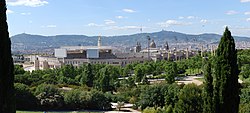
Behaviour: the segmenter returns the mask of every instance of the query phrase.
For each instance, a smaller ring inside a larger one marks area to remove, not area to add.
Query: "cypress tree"
[[[15,102],[14,87],[14,83],[13,85],[14,80],[13,69],[14,69],[12,56],[11,55],[11,44],[9,36],[8,29],[6,13],[7,10],[6,5],[6,1],[4,0],[0,0],[0,39],[1,37],[0,46],[0,113],[15,113]]]
[[[90,63],[88,63],[86,68],[85,71],[87,72],[85,72],[87,76],[87,79],[86,84],[88,87],[92,87],[93,86],[94,76],[92,72],[92,67]]]
[[[235,43],[230,31],[229,31],[227,27],[226,27],[225,31],[222,37],[217,50],[216,52],[215,61],[215,70],[214,79],[215,77],[214,84],[214,103],[216,111],[216,113],[238,113],[239,107],[239,89],[238,76],[239,72],[237,62],[237,51],[235,48]]]
[[[204,84],[203,94],[204,102],[203,109],[203,113],[214,113],[213,102],[213,80],[211,66],[211,62],[207,59],[205,59],[204,62],[205,63],[204,68],[204,81],[205,79]]]

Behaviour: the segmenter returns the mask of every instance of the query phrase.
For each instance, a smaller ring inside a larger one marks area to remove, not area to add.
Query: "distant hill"
[[[154,39],[155,43],[159,46],[164,44],[167,40],[169,44],[169,46],[173,45],[177,43],[191,43],[210,44],[214,44],[218,43],[221,37],[221,35],[215,34],[205,34],[195,35],[185,34],[177,32],[167,31],[159,31],[161,32],[147,33],[141,33],[137,34],[129,35],[116,36],[102,37],[102,45],[106,45],[113,46],[119,49],[129,48],[135,46],[136,42],[140,42],[143,47],[147,47],[147,36],[150,36],[151,39]],[[53,49],[62,46],[72,46],[81,45],[86,46],[93,45],[97,45],[97,36],[93,36],[91,37],[83,35],[64,35],[48,36],[34,35],[28,34],[22,33],[24,34],[19,34],[11,37],[12,45],[12,51],[15,52],[27,53],[38,52],[53,52]],[[233,36],[237,43],[238,42],[244,41],[246,42],[250,42],[250,38],[248,37],[243,37]]]

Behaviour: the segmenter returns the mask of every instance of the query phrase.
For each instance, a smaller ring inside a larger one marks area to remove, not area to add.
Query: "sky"
[[[233,35],[250,37],[250,0],[7,0],[7,14],[10,36],[24,33],[49,36],[56,35],[72,35],[70,34],[93,36],[109,36],[126,35],[138,33],[145,33],[158,32],[162,30],[172,31],[190,34],[194,34],[211,33],[222,34],[226,25],[228,26]]]

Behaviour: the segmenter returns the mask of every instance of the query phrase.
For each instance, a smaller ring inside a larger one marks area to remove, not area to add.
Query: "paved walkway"
[[[125,111],[108,111],[104,113],[142,113],[139,111],[135,110],[131,108],[124,108],[120,109]]]
[[[199,80],[196,79],[199,78],[203,78],[203,76],[185,76],[187,77],[183,77],[182,80],[176,82],[179,84],[183,84],[181,83],[186,84],[195,83],[193,84],[199,85],[203,84],[203,82]]]

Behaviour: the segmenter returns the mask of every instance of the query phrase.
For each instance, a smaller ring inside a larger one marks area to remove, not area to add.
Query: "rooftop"
[[[62,48],[60,49],[74,50],[81,50],[94,49],[112,49],[112,47],[110,46],[63,46],[59,48]]]

